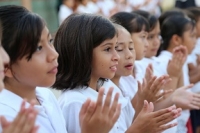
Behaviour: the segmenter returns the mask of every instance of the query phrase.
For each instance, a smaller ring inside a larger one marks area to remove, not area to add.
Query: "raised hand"
[[[183,46],[177,46],[179,47],[175,47],[173,50],[173,56],[171,60],[169,62],[167,67],[167,71],[170,77],[179,77],[181,75],[182,69],[183,66],[186,60],[187,56],[187,48]]]
[[[111,100],[113,89],[114,88],[110,88],[108,92],[104,104],[103,101],[104,90],[102,87],[99,91],[99,93],[98,98],[96,103],[91,101],[92,100],[87,100],[83,105],[80,112],[79,119],[80,117],[81,132],[84,133],[108,133],[112,128],[118,119],[121,111],[121,105],[119,104],[118,103],[119,94],[117,93],[114,98],[114,100],[111,105]]]
[[[39,128],[38,126],[35,126],[35,121],[38,113],[35,109],[34,111],[34,106],[33,108],[35,102],[33,100],[31,103],[30,107],[26,109],[25,106],[25,101],[23,101],[21,105],[21,108],[19,113],[16,118],[15,118],[13,122],[8,122],[2,115],[1,117],[2,131],[3,129],[2,133],[37,133],[37,132]]]
[[[190,84],[192,85],[185,86],[180,88],[175,91],[174,92],[172,95],[172,100],[175,105],[176,103],[176,106],[181,107],[183,109],[200,109],[200,94],[196,93],[195,93],[188,91],[187,90],[191,88],[194,85]]]
[[[165,75],[163,76],[162,76],[158,78],[155,76],[154,76],[148,81],[144,80],[142,84],[139,81],[138,84],[138,98],[140,98],[139,102],[140,101],[145,99],[150,102],[155,102],[157,101],[164,96],[170,92],[172,92],[172,90],[166,90],[161,92],[161,91],[166,83],[168,83],[170,80],[169,76]]]
[[[144,104],[144,105],[141,111],[137,117],[136,118],[132,125],[127,131],[126,133],[133,133],[131,132],[138,133],[160,133],[163,131],[173,127],[177,125],[177,123],[167,124],[168,123],[173,120],[179,116],[182,110],[183,109],[178,108],[177,110],[176,106],[172,106],[168,108],[164,109],[154,112],[153,113],[154,107],[152,102],[148,103],[145,99]]]

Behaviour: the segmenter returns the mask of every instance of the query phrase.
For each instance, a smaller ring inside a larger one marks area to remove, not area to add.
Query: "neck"
[[[21,97],[22,99],[26,99],[28,103],[29,102],[30,104],[31,100],[33,100],[37,101],[35,90],[36,87],[32,87],[25,85],[22,84],[18,81],[10,79],[6,79],[4,83],[5,84],[5,88],[10,91]],[[38,102],[37,104],[39,104]]]
[[[173,51],[173,49],[178,45],[173,44],[169,44],[169,46],[166,50],[172,53]]]
[[[99,89],[97,87],[97,83],[99,78],[97,78],[91,77],[90,81],[89,82],[89,87],[95,90]]]
[[[115,85],[119,87],[119,81],[121,77],[122,76],[115,75],[111,80]]]

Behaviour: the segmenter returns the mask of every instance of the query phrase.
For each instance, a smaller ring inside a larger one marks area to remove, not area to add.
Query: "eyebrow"
[[[118,45],[122,45],[126,43],[123,42],[119,42]],[[131,41],[129,41],[129,44],[133,44],[133,42]]]
[[[105,43],[107,44],[103,44],[102,47],[105,46],[109,45],[113,45],[113,43]]]

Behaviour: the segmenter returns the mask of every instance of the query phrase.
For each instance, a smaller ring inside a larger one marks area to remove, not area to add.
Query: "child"
[[[58,60],[59,64],[57,79],[53,87],[64,91],[59,99],[59,102],[63,112],[66,122],[66,127],[69,132],[80,133],[79,121],[77,115],[82,105],[84,100],[88,98],[96,99],[99,88],[104,83],[105,79],[111,79],[115,74],[117,67],[119,56],[116,52],[117,34],[116,30],[113,24],[108,20],[100,16],[95,16],[87,14],[74,14],[64,21],[57,33],[55,39],[55,47],[59,54]],[[127,129],[121,126],[126,125],[124,118],[124,114],[121,114],[118,120],[110,132],[118,133],[125,132],[131,132],[139,130],[137,127],[141,124],[138,119],[138,121],[140,123],[131,125],[132,126]],[[158,113],[160,114],[165,115],[172,113],[178,115],[178,111],[173,109],[169,112],[167,108]],[[145,113],[148,110],[149,106],[146,101],[144,107]],[[70,115],[66,115],[66,112],[70,112]],[[168,125],[167,128],[171,127],[171,125]],[[104,114],[104,110],[100,111]],[[79,69],[80,66],[83,69]]]
[[[59,9],[60,7],[58,14],[59,22],[60,26],[61,24],[64,20],[65,19],[70,15],[73,13],[73,8],[75,4],[75,0],[62,0],[62,5],[60,5],[60,6]]]
[[[25,106],[29,106],[31,99],[37,101],[34,107],[39,112],[36,121],[36,125],[40,125],[38,133],[46,133],[44,132],[53,133],[66,133],[65,122],[62,114],[55,97],[50,90],[46,89],[36,88],[38,86],[43,87],[50,86],[54,83],[56,76],[58,63],[57,62],[58,53],[56,52],[52,43],[52,39],[43,19],[37,15],[20,6],[0,6],[0,18],[2,22],[3,31],[2,38],[2,43],[4,48],[10,57],[10,62],[5,68],[5,80],[4,78],[5,89],[1,92],[0,99],[0,114],[10,121],[12,121],[20,111],[20,105],[24,98],[28,99]],[[81,115],[80,113],[81,125],[82,133],[95,132],[89,127],[93,126],[102,133],[102,127],[109,128],[114,122],[109,122],[102,117],[99,122],[105,121],[97,127],[92,123],[97,119],[98,113],[95,113],[99,110],[93,110],[97,105],[100,109],[104,106],[99,103],[102,102],[103,90],[100,90],[98,102],[94,103],[89,100],[83,105]],[[114,105],[116,105],[112,108],[114,111],[115,117],[118,118],[119,112],[116,108],[117,108],[117,97],[114,101]],[[108,99],[105,103],[110,103],[109,98],[112,93],[112,91],[107,95]],[[12,97],[13,101],[11,103],[9,97]],[[109,116],[111,117],[106,117],[107,118],[113,117],[113,115]],[[107,109],[105,112],[107,113]]]
[[[142,17],[136,14],[129,13],[125,12],[119,12],[110,17],[112,18],[110,19],[119,24],[123,26],[124,28],[128,30],[131,35],[136,53],[136,61],[139,60],[141,60],[144,56],[148,47],[147,37],[149,28],[149,25],[147,21]],[[142,74],[141,68],[134,64],[134,66],[133,78],[130,77],[125,79],[127,80],[131,80],[132,82],[133,87],[134,85],[132,92],[128,94],[131,99],[133,98],[137,91],[137,81],[133,79],[134,78],[142,82],[143,79],[140,76],[141,72]]]
[[[189,54],[192,51],[195,45],[196,41],[196,33],[195,35],[196,29],[193,27],[195,26],[193,22],[189,18],[180,16],[171,16],[173,17],[166,18],[162,24],[161,29],[161,34],[163,41],[163,42],[161,45],[161,46],[163,50],[159,56],[158,59],[159,57],[160,62],[162,62],[163,68],[162,66],[163,72],[167,70],[167,65],[172,56],[172,50],[176,47],[182,45],[187,47]],[[178,132],[184,133],[187,132],[186,125],[187,121],[189,117],[189,112],[186,112],[185,110],[184,116],[182,115],[184,117],[179,117],[182,119],[178,119]],[[183,81],[184,85],[186,85],[190,84],[188,73],[188,69],[186,63],[183,66]]]
[[[120,57],[119,63],[117,69],[115,76],[111,79],[112,81],[113,82],[109,81],[104,83],[104,87],[113,86],[114,86],[115,90],[118,90],[122,96],[124,92],[129,86],[125,86],[120,83],[120,80],[122,76],[128,76],[132,74],[134,64],[135,56],[135,51],[133,42],[130,34],[126,29],[119,25],[117,25],[118,33],[118,40],[116,50],[118,53]],[[151,124],[144,126],[146,127],[142,127],[138,126],[137,129],[138,128],[140,132],[154,132],[158,130],[158,129],[156,128],[161,127],[155,124],[154,125],[152,120]],[[148,117],[143,117],[143,119],[140,119],[140,116],[146,115],[144,113],[143,115],[143,110],[142,110],[137,118],[136,114],[135,116],[136,120],[133,121],[133,125],[139,123],[149,123],[148,120],[156,119],[157,118],[144,119]],[[161,78],[152,83],[156,86],[152,86],[152,84],[148,84],[151,86],[151,90],[154,91],[160,90],[156,88],[160,88],[163,84],[164,79]],[[130,117],[130,112],[126,114]],[[174,127],[174,123],[170,125]],[[165,129],[161,130],[164,131]],[[140,87],[139,89],[141,89]],[[127,98],[126,96],[125,98]],[[142,125],[144,124],[140,124]],[[127,92],[128,94],[128,91]]]

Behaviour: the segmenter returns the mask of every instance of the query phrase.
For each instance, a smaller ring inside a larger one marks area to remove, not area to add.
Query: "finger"
[[[188,69],[190,70],[194,70],[195,68],[194,64],[192,63],[188,63]]]
[[[114,100],[111,106],[109,113],[109,117],[111,118],[115,113],[118,106],[119,93],[115,94]]]
[[[176,118],[176,117],[178,113],[178,111],[176,110],[172,110],[171,112],[165,113],[164,114],[157,117],[156,118],[156,122],[161,125],[166,124]]]
[[[9,126],[10,125],[10,121],[9,123],[4,116],[0,116],[0,122],[2,126],[3,129]]]
[[[184,86],[179,89],[187,90],[193,87],[193,84],[189,84],[191,85]]]
[[[168,113],[172,111],[172,108],[170,107],[168,108],[162,109],[155,112],[153,112],[155,118],[156,117],[160,116],[166,113]]]
[[[137,80],[138,84],[138,91],[139,93],[142,92],[142,84],[138,81]]]
[[[113,117],[112,122],[113,120],[113,126],[115,124],[119,117],[121,112],[121,104],[119,104],[118,103],[117,108]]]
[[[113,90],[114,89],[112,86],[111,89],[110,87],[106,97],[103,107],[102,113],[105,114],[109,114],[109,112],[111,101]]]
[[[150,90],[156,95],[159,90],[160,90],[162,85],[165,83],[164,80],[164,76],[162,76],[160,77],[155,80],[154,81],[150,87]]]
[[[153,89],[155,86],[155,82],[157,78],[156,76],[153,76],[150,81],[149,81],[147,86],[149,87],[152,92],[153,90]]]
[[[151,101],[149,104],[149,107],[148,112],[153,112],[154,110],[154,105]]]
[[[40,126],[35,126],[31,132],[32,133],[38,133],[39,127]]]
[[[23,100],[22,104],[21,105],[20,110],[18,114],[14,120],[10,125],[10,129],[12,129],[12,130],[17,132],[18,131],[19,133],[22,128],[22,126],[20,126],[20,121],[23,121],[24,117],[26,117],[27,110],[25,108],[26,100]]]
[[[96,106],[95,102],[91,101],[87,109],[87,110],[83,116],[82,117],[84,118],[80,118],[84,121],[82,122],[88,122],[93,116],[94,115],[98,115],[100,114],[96,114],[95,111]],[[82,126],[82,123],[81,124]]]
[[[103,97],[104,93],[104,88],[100,88],[99,91],[97,100],[96,105],[96,109],[99,114],[102,110]]]
[[[89,99],[87,99],[83,105],[82,104],[81,110],[79,114],[79,116],[84,115],[86,112],[88,107],[89,107],[91,100]]]
[[[23,128],[21,131],[21,133],[30,133],[32,130],[34,128],[36,119],[38,112],[33,110],[32,112],[28,114],[28,116],[25,121]]]
[[[160,126],[157,130],[157,132],[162,132],[173,127],[177,126],[178,123],[175,122],[175,123],[164,125]]]
[[[149,106],[147,100],[144,100],[144,104],[142,109],[141,112],[146,113],[149,111],[149,107],[147,106]]]

